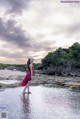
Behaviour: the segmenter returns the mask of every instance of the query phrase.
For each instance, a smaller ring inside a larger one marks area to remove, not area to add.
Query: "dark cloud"
[[[22,53],[16,51],[15,53],[11,53],[4,50],[0,50],[0,57],[13,58],[14,58],[18,59],[22,57]]]
[[[12,49],[13,51],[14,49],[14,47],[12,46],[16,45],[18,49],[19,48],[24,50],[23,51],[27,53],[29,56],[28,52],[31,51],[35,52],[42,51],[50,51],[56,49],[53,47],[52,49],[51,45],[54,44],[56,43],[54,42],[46,41],[40,42],[35,43],[37,42],[33,39],[31,39],[25,36],[25,32],[24,29],[23,31],[21,27],[17,25],[16,21],[12,20],[4,21],[1,17],[0,19],[0,40],[4,41],[9,45],[4,45],[4,47],[8,47]],[[10,54],[11,58],[12,57],[16,54]],[[17,53],[17,48],[16,51]],[[5,54],[7,53],[2,53]]]
[[[67,32],[71,34],[77,33],[80,32],[80,22],[79,22],[77,23],[76,23],[69,25],[66,29]]]
[[[80,30],[80,22],[76,22],[72,23],[68,25],[57,25],[55,26],[55,30],[52,34],[58,35],[62,34],[67,36],[65,37],[73,37],[75,35],[79,34]]]
[[[37,42],[33,43],[32,48],[34,52],[44,51],[48,52],[46,51],[52,51],[56,49],[56,47],[51,47],[51,45],[54,45],[55,46],[56,41],[50,42],[50,38],[49,41],[44,41],[36,43]]]
[[[18,14],[22,13],[23,10],[27,8],[28,5],[31,0],[0,0],[0,5],[4,7],[6,9],[7,13],[16,13],[14,14],[20,13]]]
[[[21,29],[23,28],[19,26],[18,26],[16,22],[17,21],[12,20],[4,21],[1,17],[0,20],[0,40],[5,41],[6,43],[4,46],[5,48],[6,49],[1,51],[0,49],[0,56],[3,57],[10,58],[14,58],[18,59],[22,57],[23,58],[28,58],[26,57],[33,55],[28,52],[30,51],[37,52],[44,51],[49,52],[47,51],[52,51],[57,48],[53,47],[50,46],[53,44],[55,44],[55,42],[45,41],[40,42],[40,41],[36,43],[37,42],[33,39],[27,38],[25,35],[25,31]],[[8,52],[7,52],[6,48],[10,48],[13,52],[14,50],[14,53]],[[23,52],[18,52],[19,49],[23,49]],[[14,49],[14,46],[16,46],[16,49]]]
[[[0,18],[0,38],[5,41],[13,44],[19,46],[17,47],[28,49],[26,48],[31,47],[31,45],[29,41],[29,38],[25,36],[25,31],[20,28],[22,27],[18,26],[17,26],[16,22],[13,20],[9,20],[5,22],[4,22],[2,18]]]

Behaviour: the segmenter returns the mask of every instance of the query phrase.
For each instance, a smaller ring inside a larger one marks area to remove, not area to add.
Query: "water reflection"
[[[31,119],[30,118],[29,116],[31,112],[30,103],[29,94],[25,95],[27,94],[22,94],[21,98],[23,111],[24,113],[24,117],[27,117],[27,119]]]
[[[0,92],[0,111],[6,109],[8,111],[10,119],[44,119],[42,118],[47,119],[80,119],[80,93],[76,92],[73,92],[67,89],[57,88],[50,88],[39,86],[31,86],[30,88],[31,94],[22,94],[23,88],[19,87],[15,88],[11,88],[4,90],[6,91]]]

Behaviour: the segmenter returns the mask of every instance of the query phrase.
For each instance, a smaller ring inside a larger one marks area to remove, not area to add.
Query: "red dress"
[[[28,82],[29,81],[31,80],[31,70],[29,68],[28,71],[25,77],[19,85],[20,86],[25,86]],[[34,66],[32,66],[32,74],[34,70]]]

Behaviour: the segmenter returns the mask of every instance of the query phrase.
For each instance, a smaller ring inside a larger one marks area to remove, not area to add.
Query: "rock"
[[[63,76],[67,77],[68,75],[67,71],[66,73],[64,72],[62,72],[62,76]]]
[[[60,66],[59,67],[55,67],[51,68],[53,67],[49,67],[46,69],[44,69],[40,72],[43,74],[51,75],[64,76],[66,77],[69,76],[75,77],[76,76],[80,77],[80,69],[74,70],[70,68],[72,67],[65,67],[67,68]]]
[[[80,86],[71,86],[70,88],[74,90],[80,90]]]
[[[34,70],[34,74],[41,74],[42,72],[42,70]]]
[[[77,72],[77,76],[80,77],[80,72]]]
[[[76,72],[70,72],[70,76],[74,76],[72,77],[76,76]]]

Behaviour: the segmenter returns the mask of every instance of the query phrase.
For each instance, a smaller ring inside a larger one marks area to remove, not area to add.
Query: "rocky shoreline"
[[[41,70],[42,75],[43,74],[52,75],[60,76],[69,77],[67,76],[71,77],[69,76],[74,77],[80,77],[80,69],[71,69],[71,67],[67,67],[65,68],[61,66],[57,67],[53,67],[55,68],[51,67],[46,68],[48,69]]]
[[[69,77],[57,76],[53,76],[41,74],[36,74],[32,83],[32,84],[35,83],[41,85],[42,84],[46,86],[53,87],[61,87],[66,88],[64,87],[68,88],[80,90],[80,77],[73,77],[67,76]],[[36,79],[38,80],[35,80]]]
[[[34,85],[38,86],[36,85],[43,85],[49,87],[61,87],[66,88],[64,87],[77,90],[80,90],[80,77],[71,77],[67,76],[69,77],[58,76],[48,75],[42,74],[38,71],[35,71],[34,76],[33,74],[33,79],[30,84],[30,85],[34,86]],[[0,88],[18,87],[19,86],[19,82],[21,82],[21,80],[25,77],[23,76],[17,76],[16,78],[17,82],[15,83],[16,82],[12,83],[7,84],[9,83],[5,84],[7,83],[0,83]],[[12,80],[8,78],[7,78],[6,80]],[[13,78],[12,79],[14,82]],[[4,82],[4,79],[3,80]]]

